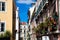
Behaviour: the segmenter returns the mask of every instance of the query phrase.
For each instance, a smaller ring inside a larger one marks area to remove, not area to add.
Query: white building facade
[[[20,36],[21,40],[27,40],[28,38],[28,27],[27,23],[22,22],[20,25]]]
[[[19,7],[17,7],[16,14],[16,28],[15,26],[16,32],[16,40],[18,40],[19,39],[18,34],[19,36],[18,32],[19,26],[19,20],[18,13]]]

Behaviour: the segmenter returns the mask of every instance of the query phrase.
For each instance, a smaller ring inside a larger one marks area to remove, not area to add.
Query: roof
[[[26,25],[28,23],[24,22],[19,23],[22,25]]]

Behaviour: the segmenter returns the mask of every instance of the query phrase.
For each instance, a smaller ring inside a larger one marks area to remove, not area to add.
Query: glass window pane
[[[5,2],[2,2],[2,11],[5,11]]]
[[[5,2],[2,2],[2,6],[4,7],[5,6]]]
[[[3,23],[1,23],[1,31],[4,31],[4,28],[5,24]]]
[[[2,26],[1,31],[4,31],[4,27],[3,28]]]
[[[5,7],[2,7],[2,11],[5,11]]]
[[[4,23],[1,23],[1,27],[4,27]]]
[[[0,12],[1,10],[1,1],[0,3]]]

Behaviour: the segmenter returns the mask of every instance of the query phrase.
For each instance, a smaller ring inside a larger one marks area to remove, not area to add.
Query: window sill
[[[5,32],[0,32],[0,34],[1,34]]]

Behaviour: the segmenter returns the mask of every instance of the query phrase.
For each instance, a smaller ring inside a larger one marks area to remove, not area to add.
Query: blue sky
[[[31,6],[31,3],[34,3],[36,1],[34,0],[16,0],[16,6],[19,7],[19,14],[20,22],[27,22],[28,20],[28,15],[27,12],[28,14],[28,10]]]

